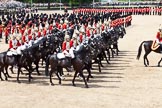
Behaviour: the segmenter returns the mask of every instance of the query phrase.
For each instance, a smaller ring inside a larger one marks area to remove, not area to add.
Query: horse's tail
[[[47,59],[46,57],[46,62],[45,71],[45,75],[48,76],[49,74],[48,67],[49,69],[49,61],[50,55],[48,55]]]
[[[145,41],[143,41],[140,45],[138,50],[137,59],[139,60],[142,50],[142,46]]]

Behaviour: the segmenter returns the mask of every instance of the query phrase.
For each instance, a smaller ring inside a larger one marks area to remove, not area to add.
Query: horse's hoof
[[[58,83],[61,85],[61,82]]]
[[[91,68],[91,70],[96,70],[93,68]]]
[[[107,64],[110,64],[110,62],[107,62]]]
[[[8,79],[6,76],[5,80],[7,81]]]
[[[87,82],[89,82],[89,78],[88,77]]]
[[[51,82],[51,86],[54,86],[53,82],[52,84]]]
[[[65,80],[65,77],[61,76],[61,78],[60,76],[61,80]]]
[[[5,81],[2,79],[1,77],[1,81]]]
[[[68,72],[67,74],[68,76],[72,76],[72,74]]]
[[[11,78],[13,77],[9,76],[7,77]]]
[[[157,66],[160,67],[159,63]]]
[[[74,87],[77,87],[75,86],[77,85],[73,84]]]
[[[87,86],[86,84],[85,88],[89,88],[88,84]]]
[[[90,78],[94,78],[91,74]]]
[[[18,81],[19,84],[22,82]]]

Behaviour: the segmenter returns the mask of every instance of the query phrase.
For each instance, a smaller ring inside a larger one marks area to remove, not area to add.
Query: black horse
[[[3,79],[1,75],[1,73],[3,73],[5,77],[6,81],[7,80],[7,76],[6,73],[4,73],[5,59],[5,57],[7,53],[7,51],[0,53],[0,77],[3,82]]]
[[[139,59],[142,51],[142,44],[144,47],[145,53],[143,57],[144,59],[144,65],[147,66],[149,65],[149,61],[147,57],[150,52],[153,51],[157,53],[161,53],[162,50],[161,47],[159,47],[155,50],[152,50],[151,45],[152,47],[153,41],[151,40],[147,41],[143,41],[140,45],[138,50],[137,59]],[[158,66],[160,66],[160,61],[161,63],[162,59],[158,62]]]
[[[49,55],[46,60],[46,64],[45,71],[46,76],[50,75],[50,81],[51,85],[55,85],[54,84],[52,81],[52,74],[55,73],[59,80],[59,84],[61,84],[61,79],[59,75],[58,70],[60,70],[60,67],[65,68],[68,72],[71,71],[71,58],[70,57],[66,57],[61,59],[58,58],[57,54],[52,54],[54,55]],[[51,65],[51,69],[49,73],[48,71],[49,65]]]
[[[71,62],[75,71],[74,77],[72,81],[73,86],[77,86],[75,84],[75,79],[78,73],[80,73],[78,74],[82,77],[85,84],[85,87],[88,88],[88,85],[86,79],[85,81],[85,77],[83,73],[83,70],[88,62],[90,61],[88,60],[92,59],[91,56],[93,56],[95,52],[93,50],[89,44],[85,43],[84,43],[80,45],[78,50],[76,50],[74,51],[75,57],[75,58],[71,60]],[[87,79],[89,79],[90,76],[91,78],[91,73],[88,73],[88,75]]]

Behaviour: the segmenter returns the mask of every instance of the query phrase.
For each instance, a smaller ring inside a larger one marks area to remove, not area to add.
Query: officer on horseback
[[[71,47],[70,44],[70,37],[67,33],[65,36],[65,40],[62,45],[62,50],[65,55],[66,56],[70,56],[69,51]]]
[[[17,50],[15,49],[19,48],[17,47],[21,45],[19,41],[17,40],[15,32],[11,37],[11,40],[9,42],[9,49],[10,53],[7,54],[9,55],[13,55],[11,54],[16,55],[17,55]]]
[[[159,30],[157,33],[156,37],[156,41],[160,46],[162,52],[162,25],[160,25]]]

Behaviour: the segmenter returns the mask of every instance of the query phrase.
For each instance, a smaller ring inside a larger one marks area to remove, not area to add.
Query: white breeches
[[[65,55],[65,56],[69,57],[74,58],[75,56],[73,51],[75,50],[72,46],[68,53],[67,49],[66,51],[65,49],[63,52]]]

